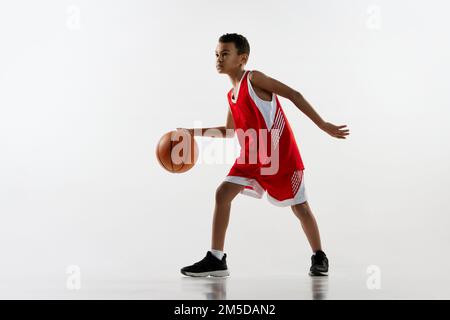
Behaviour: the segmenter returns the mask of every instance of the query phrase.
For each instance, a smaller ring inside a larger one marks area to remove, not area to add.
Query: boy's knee
[[[227,201],[226,190],[226,189],[222,184],[217,187],[215,194],[215,199],[216,203],[222,203],[226,201]]]
[[[222,183],[223,184],[220,184],[216,190],[215,195],[215,199],[216,203],[223,203],[230,202],[232,201],[234,197],[226,184]]]
[[[305,215],[310,213],[309,207],[307,201],[304,202],[299,204],[293,205],[291,207],[293,211],[296,215]]]

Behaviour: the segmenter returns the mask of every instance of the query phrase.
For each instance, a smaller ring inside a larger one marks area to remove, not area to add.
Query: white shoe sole
[[[182,272],[182,274],[189,276],[196,277],[205,277],[209,276],[218,277],[222,277],[229,276],[230,274],[228,270],[218,270],[216,271],[211,271],[199,273],[186,272]]]
[[[314,273],[310,271],[309,274],[311,276],[328,276],[328,272],[316,272]]]

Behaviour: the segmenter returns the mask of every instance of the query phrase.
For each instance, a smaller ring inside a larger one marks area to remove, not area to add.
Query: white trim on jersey
[[[232,87],[231,101],[234,103],[236,103],[238,98],[241,84],[242,81],[245,76],[245,74],[249,71],[244,71],[244,72],[240,80],[237,88],[237,92],[235,96],[236,98],[237,99],[233,99],[234,93],[234,91]]]
[[[283,131],[285,124],[284,116],[280,108],[278,108],[278,111],[273,125],[271,129],[271,135],[272,141],[274,148],[277,147],[278,143]],[[276,129],[278,130],[273,130]]]
[[[277,110],[277,104],[274,92],[272,94],[272,100],[270,101],[263,100],[259,97],[258,97],[253,88],[251,84],[250,77],[250,73],[253,71],[250,71],[247,80],[249,90],[249,94],[257,106],[261,113],[265,121],[267,129],[270,130],[274,122],[275,118],[275,114]]]

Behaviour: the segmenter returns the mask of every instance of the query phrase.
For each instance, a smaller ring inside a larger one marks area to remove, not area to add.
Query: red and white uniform
[[[303,177],[304,167],[294,136],[277,96],[273,92],[271,101],[262,100],[256,95],[248,76],[250,71],[245,71],[238,85],[236,97],[233,97],[233,88],[229,91],[227,95],[239,142],[241,147],[240,154],[224,180],[246,186],[240,193],[262,199],[263,194],[267,191],[267,200],[277,206],[290,206],[307,201]],[[257,151],[258,156],[251,161],[252,157],[250,153]],[[274,152],[278,152],[278,160],[273,156]],[[278,161],[278,165],[274,165],[274,161]],[[268,170],[269,166],[273,168]]]

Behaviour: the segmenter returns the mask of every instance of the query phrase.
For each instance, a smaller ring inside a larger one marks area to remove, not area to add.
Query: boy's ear
[[[249,58],[248,54],[243,54],[241,60],[242,61],[244,65],[248,62],[248,58]]]

